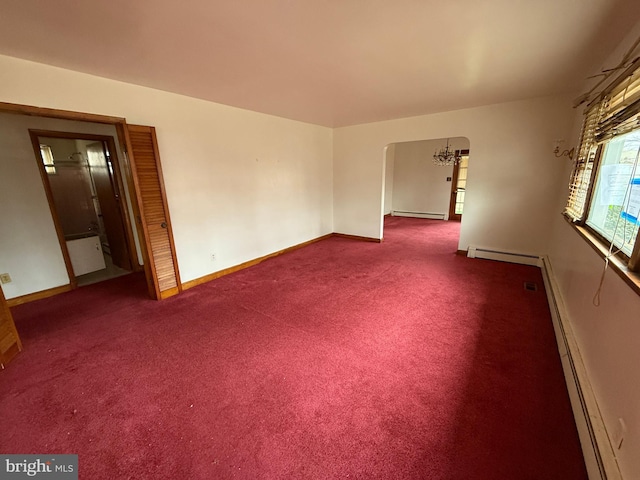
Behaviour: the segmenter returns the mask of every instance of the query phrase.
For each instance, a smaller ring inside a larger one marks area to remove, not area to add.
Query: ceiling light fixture
[[[449,139],[447,139],[446,147],[436,151],[433,156],[433,164],[440,166],[449,166],[454,165],[460,162],[461,156],[458,151],[451,150],[449,146]]]

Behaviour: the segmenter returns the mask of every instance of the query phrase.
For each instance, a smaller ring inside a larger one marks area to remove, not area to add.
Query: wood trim
[[[15,341],[5,352],[0,351],[0,368],[3,369],[17,354],[23,350],[22,342],[15,326],[11,312],[9,308],[10,306],[4,295],[2,288],[0,286],[0,323],[4,326],[2,330],[4,330],[3,338],[1,340],[6,341],[8,331]]]
[[[41,131],[29,129],[29,133],[34,151],[35,156],[34,160],[36,161],[41,177],[43,185],[48,202],[52,219],[54,223],[55,228],[63,258],[70,282],[71,288],[77,288],[77,280],[74,273],[64,234],[55,205],[54,199],[49,180],[48,175],[45,170],[40,150],[39,136]]]
[[[97,123],[112,124],[124,123],[125,119],[121,117],[108,116],[95,114],[78,112],[25,105],[4,102],[0,102],[0,112],[33,116],[71,120]]]
[[[70,139],[87,140],[100,141],[107,141],[113,137],[106,135],[94,134],[78,133],[62,131],[52,130],[48,130],[30,129],[29,131],[34,133],[38,136],[59,138]]]
[[[364,241],[378,243],[382,243],[383,239],[353,235],[340,233],[335,233],[335,232],[331,235],[335,237],[357,240],[360,241]]]
[[[9,307],[15,307],[15,306],[46,298],[60,294],[66,292],[71,291],[73,288],[71,284],[65,285],[24,295],[7,300]]]
[[[609,258],[609,266],[630,288],[640,295],[640,273],[634,272],[617,256],[613,256]],[[568,223],[593,249],[601,258],[605,259],[608,254],[608,247],[605,245],[585,227],[573,223],[565,216]]]
[[[635,242],[634,249],[631,256],[629,261],[628,266],[631,271],[636,272],[640,271],[640,235],[638,235]]]
[[[606,247],[607,251],[610,247],[611,242],[604,236],[594,229],[591,225],[587,224],[586,220],[582,223],[575,224],[579,227],[584,229],[588,232],[591,237],[595,238],[595,241]],[[623,262],[628,264],[629,258],[625,253],[614,246],[614,250],[616,251],[615,256],[619,258]]]
[[[330,238],[336,235],[331,233],[316,238],[263,256],[213,273],[184,283],[182,285],[182,289],[186,290],[208,282],[221,277],[244,269],[258,264],[265,260],[302,248],[316,242]]]
[[[160,292],[160,299],[162,300],[176,295],[182,292],[182,286],[180,283],[179,285],[170,289],[164,290]]]

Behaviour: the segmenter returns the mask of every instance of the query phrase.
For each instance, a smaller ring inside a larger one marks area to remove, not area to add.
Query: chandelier
[[[454,150],[451,150],[449,146],[449,139],[447,139],[446,148],[442,148],[434,153],[433,158],[433,164],[440,166],[447,166],[454,165],[460,162],[461,158],[460,154]]]

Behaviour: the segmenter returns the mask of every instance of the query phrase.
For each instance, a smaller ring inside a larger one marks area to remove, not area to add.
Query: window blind
[[[603,107],[602,102],[598,102],[587,110],[583,124],[578,154],[570,182],[568,200],[565,210],[565,214],[574,221],[580,221],[584,214],[586,206],[586,202],[593,171],[594,164],[597,152],[597,144],[595,138],[596,132]]]
[[[582,221],[585,214],[589,192],[593,179],[593,175],[598,149],[598,145],[616,136],[627,133],[637,128],[640,124],[640,60],[636,60],[615,83],[602,93],[598,99],[587,108],[585,115],[576,162],[571,176],[568,199],[564,214],[576,223]]]

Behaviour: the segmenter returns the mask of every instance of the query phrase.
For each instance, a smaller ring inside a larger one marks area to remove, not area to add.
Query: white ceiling
[[[609,53],[640,18],[640,0],[76,0],[0,0],[0,53],[274,115],[329,126],[341,126],[437,112],[576,90],[583,84],[584,78]]]

